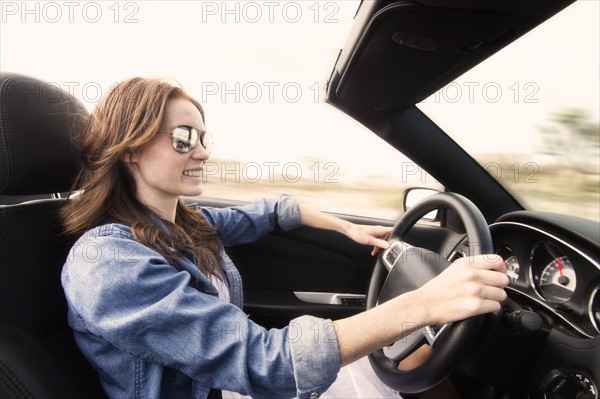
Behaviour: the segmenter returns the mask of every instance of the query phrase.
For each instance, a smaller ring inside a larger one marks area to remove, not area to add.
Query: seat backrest
[[[0,267],[0,397],[35,398],[104,397],[97,374],[80,353],[67,322],[66,302],[60,281],[60,273],[70,244],[61,234],[61,226],[58,211],[67,199],[53,198],[52,194],[69,192],[79,167],[79,154],[72,138],[81,130],[87,112],[80,102],[60,88],[33,78],[11,73],[0,73],[0,201]],[[17,203],[30,195],[37,199]]]

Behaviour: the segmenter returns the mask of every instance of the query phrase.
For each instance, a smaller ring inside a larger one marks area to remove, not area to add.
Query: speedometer
[[[567,301],[574,292],[576,284],[576,274],[570,261],[566,256],[562,256],[551,261],[543,270],[539,279],[539,288],[543,297],[552,302],[559,303]]]
[[[541,296],[549,302],[558,303],[563,303],[570,299],[576,287],[577,281],[577,277],[570,259],[555,245],[546,241],[537,244],[532,253],[531,262],[533,273],[533,277],[536,289]]]

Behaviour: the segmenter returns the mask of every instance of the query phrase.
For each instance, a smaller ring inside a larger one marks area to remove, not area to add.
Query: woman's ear
[[[123,154],[122,158],[121,158],[124,163],[128,165],[137,163],[138,158],[137,151],[132,153],[128,151]]]

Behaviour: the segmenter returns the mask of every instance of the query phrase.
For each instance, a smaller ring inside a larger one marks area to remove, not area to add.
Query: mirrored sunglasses
[[[205,150],[210,153],[212,149],[213,141],[213,137],[211,133],[205,132],[200,132],[196,129],[189,126],[178,126],[169,133],[158,133],[161,134],[170,135],[173,149],[177,152],[182,154],[187,153],[196,147],[199,142]]]

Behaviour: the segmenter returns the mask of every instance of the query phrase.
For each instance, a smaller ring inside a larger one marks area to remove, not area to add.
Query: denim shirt
[[[81,351],[98,372],[105,391],[111,398],[206,398],[211,387],[237,392],[257,398],[316,398],[330,386],[340,369],[340,354],[332,321],[308,316],[296,317],[286,328],[267,330],[251,321],[242,310],[242,284],[240,274],[225,253],[221,252],[225,276],[229,286],[231,303],[221,300],[210,280],[187,259],[182,259],[177,268],[168,263],[160,254],[136,241],[129,227],[118,224],[110,224],[97,227],[85,233],[72,247],[62,271],[62,283],[68,303],[68,320]],[[195,207],[211,225],[218,227],[224,246],[251,242],[270,232],[277,225],[285,230],[300,227],[299,207],[293,198],[283,196],[276,200],[264,200],[250,205],[220,209]]]

